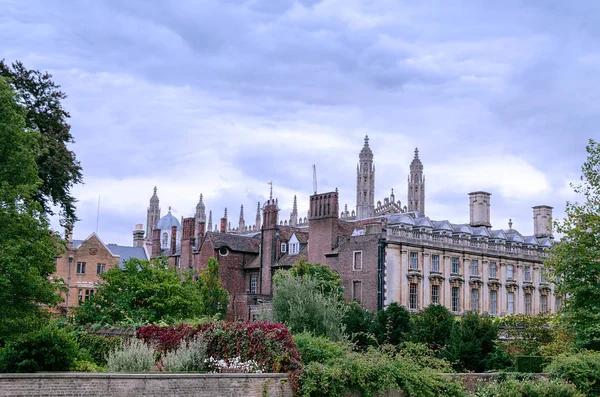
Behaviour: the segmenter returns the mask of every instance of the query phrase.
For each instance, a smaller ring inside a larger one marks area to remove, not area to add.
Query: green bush
[[[76,359],[73,365],[72,370],[76,372],[103,372],[103,368],[90,361],[80,359]]]
[[[572,385],[562,381],[554,380],[550,381],[544,380],[518,380],[513,378],[509,378],[504,381],[493,382],[479,388],[475,394],[476,397],[569,397],[584,397],[585,395],[581,393]]]
[[[543,368],[547,363],[547,358],[540,356],[516,356],[516,368],[517,372],[524,373],[539,373],[543,372]]]
[[[132,339],[122,349],[111,352],[108,355],[106,368],[108,372],[149,372],[155,370],[155,364],[154,349],[146,344],[142,341],[137,339]]]
[[[561,379],[570,382],[576,386],[576,388],[587,395],[600,395],[600,352],[595,352],[585,351],[571,355],[562,355],[555,358],[546,368],[546,372],[550,373],[553,378]]]
[[[455,322],[454,315],[443,305],[433,304],[428,306],[423,310],[413,316],[413,329],[412,336],[415,342],[427,344],[432,349],[438,351],[448,346],[450,339],[450,332]]]
[[[405,342],[398,347],[398,357],[412,362],[416,365],[434,370],[440,373],[453,373],[452,364],[445,359],[436,357],[435,352],[426,345],[412,342]]]
[[[208,341],[206,340],[200,335],[190,341],[186,344],[182,344],[177,350],[168,353],[162,360],[165,372],[195,372],[204,371],[206,368],[205,360],[207,359],[207,351]]]
[[[293,335],[293,340],[295,343],[302,358],[302,361],[306,364],[313,362],[325,363],[333,359],[343,357],[351,348],[342,342],[335,342],[321,336],[314,336],[309,333],[302,333],[300,334]]]
[[[116,336],[105,336],[84,332],[77,335],[77,340],[81,349],[87,351],[95,364],[102,366],[106,365],[108,354],[123,347],[124,342],[123,338]]]
[[[345,328],[345,332],[357,348],[363,349],[376,344],[375,336],[369,332],[375,318],[375,314],[374,313],[362,308],[358,302],[354,301],[347,304],[347,309],[343,321]]]
[[[379,344],[387,344],[398,345],[401,343],[410,339],[411,331],[411,319],[410,314],[406,308],[397,304],[396,302],[392,302],[385,310],[381,310],[378,312],[372,325],[370,331],[374,336]]]
[[[73,337],[64,330],[60,329],[53,325],[48,325],[39,331],[27,334],[22,338],[16,341],[9,343],[0,353],[0,372],[25,372],[48,371],[67,371],[73,367],[75,359],[79,356],[79,349],[77,344]]]

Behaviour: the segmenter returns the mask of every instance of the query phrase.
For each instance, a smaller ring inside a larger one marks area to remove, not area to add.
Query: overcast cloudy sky
[[[468,223],[468,191],[485,190],[492,193],[492,225],[506,229],[509,217],[523,234],[532,234],[532,205],[554,205],[556,218],[563,214],[565,201],[573,198],[568,182],[578,179],[588,138],[600,138],[600,3],[596,1],[526,1],[272,0],[138,1],[0,0],[0,56],[8,61],[21,60],[27,67],[50,71],[69,97],[65,104],[71,115],[72,132],[77,142],[72,147],[83,166],[85,184],[74,189],[79,202],[75,238],[85,238],[96,229],[97,204],[100,195],[99,235],[106,242],[129,244],[135,223],[145,223],[148,201],[156,184],[163,215],[171,205],[175,216],[191,216],[201,192],[216,221],[227,207],[232,225],[237,225],[240,204],[244,205],[247,223],[254,223],[257,202],[268,198],[268,181],[273,180],[283,217],[288,219],[294,194],[298,195],[300,211],[305,215],[312,190],[312,163],[317,166],[319,192],[340,188],[341,205],[355,206],[356,165],[365,134],[369,135],[376,166],[376,198],[383,200],[393,187],[397,197],[406,202],[406,178],[414,148],[418,145],[426,173],[426,214],[433,219]]]

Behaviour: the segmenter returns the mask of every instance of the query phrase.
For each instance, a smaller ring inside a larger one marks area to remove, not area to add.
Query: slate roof
[[[113,255],[117,255],[120,256],[120,266],[128,259],[133,258],[144,260],[149,259],[146,255],[146,251],[142,247],[123,246],[111,243],[106,245],[105,245]],[[77,240],[73,239],[73,248],[76,249],[80,247],[85,240]]]
[[[308,256],[308,245],[302,244],[301,243],[301,248],[299,253],[294,255],[289,255],[289,253],[287,253],[280,258],[276,263],[280,266],[291,266],[302,258],[306,259]]]
[[[209,232],[209,238],[211,238],[215,249],[218,249],[222,247],[226,247],[233,251],[253,253],[259,254],[260,238],[248,237],[241,235],[237,235],[225,233],[219,233]]]

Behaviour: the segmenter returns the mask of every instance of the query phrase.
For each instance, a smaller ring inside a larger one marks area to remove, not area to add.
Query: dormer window
[[[290,246],[290,255],[295,255],[299,253],[299,243],[291,243]]]
[[[287,251],[287,244],[285,243],[281,243],[281,253],[286,253]]]

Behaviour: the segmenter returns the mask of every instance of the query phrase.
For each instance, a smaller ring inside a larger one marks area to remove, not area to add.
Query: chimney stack
[[[176,226],[172,226],[171,231],[171,238],[170,251],[170,255],[174,255],[176,251],[177,235],[177,228]]]
[[[223,217],[220,221],[220,232],[222,233],[226,233],[227,227],[227,218]]]
[[[162,256],[161,255],[161,243],[160,239],[161,233],[161,229],[155,228],[153,229],[152,230],[152,255],[150,255],[154,258]]]
[[[482,226],[491,227],[490,218],[490,201],[491,193],[480,191],[469,193],[470,205],[470,226]]]
[[[137,224],[135,225],[135,229],[133,232],[133,246],[138,248],[143,247],[144,243],[144,234],[143,225],[141,224]]]
[[[204,221],[200,221],[198,227],[199,227],[198,236],[198,240],[201,241],[202,241],[206,231],[206,225]]]
[[[534,233],[535,237],[541,238],[546,237],[553,238],[552,223],[552,213],[553,207],[546,205],[541,205],[533,207]]]

